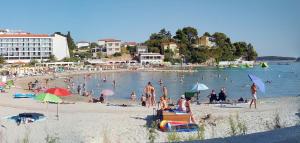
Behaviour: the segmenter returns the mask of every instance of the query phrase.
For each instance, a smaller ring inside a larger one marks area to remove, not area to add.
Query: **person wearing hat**
[[[186,105],[185,107],[186,104],[185,95],[181,95],[180,99],[178,101],[178,110],[184,112],[186,112]]]

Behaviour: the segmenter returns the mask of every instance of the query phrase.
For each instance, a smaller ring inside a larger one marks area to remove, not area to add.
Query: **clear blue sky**
[[[51,34],[57,31],[65,33],[70,30],[75,41],[85,40],[92,41],[103,38],[116,38],[125,41],[133,41],[142,42],[146,40],[151,33],[157,32],[163,28],[171,31],[173,36],[177,29],[186,26],[191,26],[198,29],[199,34],[206,32],[222,32],[228,35],[232,41],[244,41],[251,42],[257,50],[260,56],[269,55],[294,56],[300,56],[300,0],[104,0],[8,0],[6,1],[1,1],[0,16],[0,28],[19,29],[34,33],[42,33]]]

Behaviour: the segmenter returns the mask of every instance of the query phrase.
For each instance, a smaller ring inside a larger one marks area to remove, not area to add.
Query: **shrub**
[[[156,138],[158,134],[156,130],[157,128],[157,122],[153,121],[150,127],[148,129],[147,127],[148,133],[147,137],[148,135],[148,139],[150,143],[154,143]]]
[[[232,136],[241,135],[245,135],[247,133],[247,129],[248,130],[245,122],[240,120],[239,117],[238,113],[237,115],[236,113],[236,120],[233,119],[231,115],[229,118],[230,132],[228,133]]]
[[[117,52],[112,55],[115,57],[123,56],[122,55],[122,53],[118,52]]]
[[[181,137],[179,136],[177,132],[173,131],[171,132],[169,132],[167,136],[168,142],[177,142],[181,141]]]

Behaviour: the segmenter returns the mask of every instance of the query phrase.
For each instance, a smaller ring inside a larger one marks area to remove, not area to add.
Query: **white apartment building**
[[[55,56],[58,60],[60,60],[66,57],[69,57],[69,52],[66,37],[56,34],[50,36],[46,34],[35,34],[27,33],[23,32],[13,33],[2,31],[0,33],[0,55],[4,57],[5,58],[7,63],[17,63],[19,62],[28,63],[30,60],[35,59],[39,61],[44,60],[48,60],[51,54]]]
[[[102,40],[98,40],[97,44],[102,48],[104,53],[109,56],[114,54],[118,52],[121,52],[121,40],[111,39],[100,39]]]
[[[77,48],[85,47],[89,47],[90,45],[90,43],[85,41],[81,41],[76,43]]]
[[[140,53],[139,56],[139,61],[142,65],[151,64],[159,64],[163,63],[164,57],[164,55],[162,55],[159,53]]]
[[[138,45],[136,49],[137,56],[138,55],[141,53],[148,53],[148,47],[146,46]]]

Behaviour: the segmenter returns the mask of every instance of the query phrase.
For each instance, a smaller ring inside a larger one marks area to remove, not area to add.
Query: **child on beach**
[[[131,101],[135,102],[136,100],[136,95],[134,91],[133,91],[130,96],[131,100]]]
[[[142,106],[146,106],[146,100],[147,100],[145,95],[143,94],[141,98]]]

